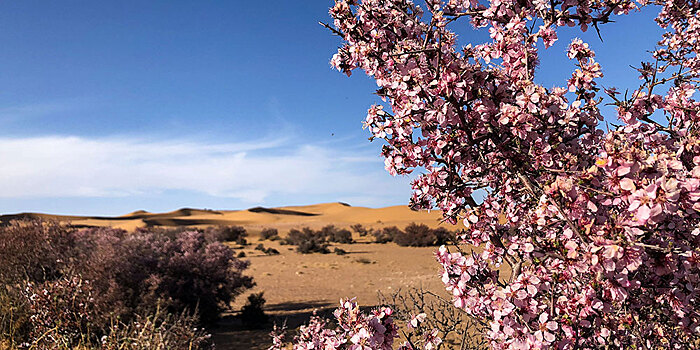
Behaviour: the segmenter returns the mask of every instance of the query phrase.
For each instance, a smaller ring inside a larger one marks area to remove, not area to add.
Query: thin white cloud
[[[156,141],[141,139],[122,139],[114,138],[98,139],[64,136],[45,137],[0,138],[0,198],[103,197],[116,197],[159,193],[171,190],[191,191],[219,197],[228,197],[251,203],[262,203],[274,196],[291,197],[295,196],[329,198],[399,198],[407,196],[407,181],[389,177],[383,169],[383,163],[376,153],[368,151],[346,151],[331,145],[293,145],[287,140],[265,140],[257,142],[227,143],[210,143],[182,140]]]

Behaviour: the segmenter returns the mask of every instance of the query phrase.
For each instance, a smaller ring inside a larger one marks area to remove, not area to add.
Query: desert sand
[[[376,209],[350,206],[342,203],[326,203],[316,205],[269,208],[256,207],[247,210],[221,211],[185,208],[165,213],[152,213],[140,211],[116,217],[63,216],[29,213],[0,216],[0,221],[22,218],[41,218],[68,222],[77,227],[98,226],[109,226],[132,230],[138,227],[204,227],[212,225],[239,225],[248,229],[250,246],[230,245],[238,252],[243,251],[251,264],[247,274],[253,276],[256,286],[234,301],[231,314],[225,317],[220,328],[213,330],[217,349],[265,349],[270,345],[269,330],[248,331],[237,328],[233,316],[243,305],[249,293],[264,291],[267,313],[280,324],[286,320],[290,326],[295,327],[310,316],[315,309],[326,315],[337,305],[340,298],[356,297],[361,305],[370,306],[378,304],[377,292],[390,293],[402,288],[421,287],[448,296],[438,276],[439,267],[434,257],[435,247],[416,248],[400,247],[393,243],[381,244],[372,243],[372,237],[361,237],[353,232],[354,244],[333,244],[331,248],[337,247],[347,251],[347,255],[325,254],[300,254],[291,246],[281,245],[279,241],[260,240],[260,231],[265,228],[276,228],[283,237],[291,228],[309,227],[317,229],[330,224],[343,228],[359,223],[368,228],[395,226],[402,228],[413,222],[435,227],[442,226],[453,231],[458,228],[440,221],[440,212],[413,211],[404,205]],[[259,243],[278,250],[281,254],[269,256],[253,248]]]

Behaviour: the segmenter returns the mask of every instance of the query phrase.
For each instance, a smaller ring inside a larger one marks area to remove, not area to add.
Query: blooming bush
[[[24,292],[24,297],[27,302],[29,311],[28,340],[28,347],[41,349],[56,348],[62,348],[71,349],[76,346],[91,343],[99,333],[105,321],[97,311],[98,303],[95,299],[94,290],[88,281],[84,281],[78,277],[66,277],[53,281],[48,281],[38,285],[28,283]]]
[[[116,322],[127,329],[140,319],[154,317],[169,321],[152,321],[168,327],[156,326],[150,334],[154,337],[171,337],[175,333],[159,331],[172,326],[172,331],[183,332],[178,341],[190,341],[184,335],[191,334],[191,341],[199,343],[195,335],[196,323],[212,323],[235,297],[253,285],[252,278],[242,275],[249,263],[235,258],[232,250],[220,243],[207,241],[201,231],[187,231],[167,236],[158,230],[141,230],[133,233],[107,228],[78,230],[52,223],[27,221],[0,227],[0,327],[1,332],[0,342],[12,345],[27,344],[36,348],[72,348],[78,346],[92,347],[101,335],[110,335]]]
[[[322,349],[348,349],[352,350],[371,349],[378,349],[385,350],[392,349],[393,342],[397,336],[397,330],[391,317],[392,310],[387,308],[380,308],[372,311],[368,314],[362,313],[357,304],[354,300],[341,300],[341,306],[335,310],[334,315],[337,323],[336,327],[329,327],[329,321],[315,315],[311,319],[308,325],[301,326],[294,340],[293,350]],[[277,332],[273,332],[273,344],[269,350],[284,350],[284,332],[276,329]]]
[[[251,278],[241,274],[250,263],[236,259],[233,251],[220,243],[209,243],[201,231],[186,231],[173,238],[152,233],[144,230],[133,233],[107,228],[80,230],[76,235],[77,246],[80,252],[77,269],[83,276],[97,285],[106,304],[112,305],[111,313],[125,317],[135,313],[147,313],[160,303],[170,312],[179,313],[185,310],[198,310],[199,319],[207,324],[213,322],[235,297],[253,285]]]
[[[334,26],[326,26],[344,41],[330,63],[348,76],[358,67],[377,81],[379,96],[387,103],[370,107],[365,123],[375,137],[387,141],[382,152],[388,172],[405,175],[418,168],[425,171],[412,182],[414,208],[440,207],[446,220],[466,226],[459,237],[465,245],[479,246],[478,252],[440,248],[437,256],[443,270],[442,279],[454,299],[454,305],[490,326],[485,334],[493,348],[694,348],[700,344],[700,129],[696,128],[700,109],[696,92],[700,79],[700,2],[694,0],[506,1],[427,0],[424,8],[408,0],[336,0],[330,11]],[[665,32],[650,61],[637,68],[642,85],[623,95],[613,88],[600,89],[597,82],[603,73],[592,48],[578,38],[571,42],[566,55],[577,65],[568,81],[549,89],[534,81],[541,48],[551,47],[557,40],[557,29],[562,26],[600,30],[602,25],[645,6],[655,6],[661,10],[656,21]],[[488,29],[490,41],[458,47],[452,27],[467,19],[475,27]],[[599,126],[603,98],[616,107],[619,124],[604,132]],[[488,192],[480,204],[471,195],[479,188]]]

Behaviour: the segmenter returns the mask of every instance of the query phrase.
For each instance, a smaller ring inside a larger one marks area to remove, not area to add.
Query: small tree
[[[422,208],[440,207],[446,220],[466,226],[459,236],[466,245],[481,246],[480,253],[440,249],[437,256],[443,268],[443,280],[454,297],[454,305],[486,324],[484,334],[493,348],[696,348],[700,338],[700,131],[697,127],[700,105],[694,95],[700,81],[700,2],[694,0],[506,1],[427,0],[424,8],[408,0],[337,0],[330,12],[336,27],[326,26],[344,40],[331,64],[348,75],[358,67],[378,82],[377,93],[391,108],[376,104],[369,109],[365,124],[375,137],[387,141],[382,152],[388,172],[405,175],[420,167],[426,171],[413,181],[412,206]],[[542,42],[546,49],[554,44],[559,26],[578,26],[584,31],[612,21],[612,17],[652,5],[662,8],[656,22],[666,31],[653,53],[654,62],[643,62],[638,69],[642,85],[623,96],[613,88],[604,90],[610,103],[616,106],[620,124],[605,132],[600,127],[602,93],[596,82],[603,74],[590,46],[579,39],[572,40],[566,55],[578,65],[564,86],[547,88],[534,82]],[[449,26],[467,19],[473,26],[489,28],[490,42],[458,48]],[[480,204],[471,195],[479,188],[489,192]],[[508,273],[500,272],[505,263]]]

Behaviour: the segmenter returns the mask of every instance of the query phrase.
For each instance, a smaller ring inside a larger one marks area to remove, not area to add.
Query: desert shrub
[[[394,242],[401,246],[421,247],[430,246],[439,246],[448,243],[450,232],[444,228],[432,229],[424,224],[411,223],[405,228],[403,232],[396,233],[393,238]]]
[[[237,258],[242,258],[246,257],[246,253],[244,251],[240,251],[237,255]]]
[[[248,243],[245,237],[249,236],[248,235],[246,229],[241,226],[211,226],[204,229],[204,234],[208,239],[212,241],[223,242],[234,242],[241,245],[247,245]]]
[[[128,325],[138,315],[148,318],[156,312],[177,315],[190,310],[193,318],[208,324],[216,320],[220,312],[240,293],[253,286],[252,278],[242,275],[249,263],[235,258],[232,250],[220,243],[206,240],[202,231],[187,231],[176,234],[163,234],[161,230],[141,230],[129,234],[122,230],[107,228],[94,228],[77,231],[71,228],[55,224],[30,221],[14,223],[0,227],[0,317],[1,343],[17,344],[35,341],[36,347],[46,348],[43,344],[52,343],[67,347],[93,341],[116,321]],[[167,335],[153,333],[159,338]]]
[[[302,241],[297,247],[297,251],[301,253],[306,254],[316,252],[324,254],[330,253],[330,250],[328,248],[328,244],[322,241],[311,239],[313,240]]]
[[[385,243],[393,241],[394,237],[398,236],[403,232],[395,226],[390,227],[385,227],[379,230],[372,231],[375,238],[375,243]]]
[[[363,237],[368,235],[370,231],[361,224],[355,224],[349,227],[355,232],[359,234],[359,236]]]
[[[346,229],[341,229],[334,232],[333,235],[328,238],[330,242],[341,243],[350,244],[348,243],[353,243],[352,235],[350,231]]]
[[[307,227],[305,227],[301,230],[293,229],[289,231],[288,235],[284,241],[285,243],[297,246],[297,251],[304,254],[316,252],[325,254],[329,253],[328,244],[325,237],[321,232],[314,231]]]
[[[259,244],[253,249],[261,251],[263,251],[264,253],[265,249],[265,248],[263,244]]]
[[[275,240],[279,239],[279,237],[278,230],[273,228],[266,228],[261,231],[261,239],[264,240]]]
[[[455,233],[450,231],[443,227],[439,227],[433,230],[433,232],[436,240],[435,245],[438,246],[449,244],[454,242],[455,240],[456,235]]]
[[[75,249],[74,270],[79,271],[85,279],[91,280],[99,292],[99,297],[109,308],[106,312],[124,317],[125,322],[134,313],[146,314],[154,309],[159,300],[164,300],[168,312],[180,312],[185,309],[198,310],[198,317],[205,323],[213,322],[233,298],[253,285],[252,279],[241,274],[249,264],[235,258],[232,250],[218,242],[211,243],[206,240],[202,231],[186,231],[173,238],[146,230],[142,230],[129,234],[122,230],[106,228],[94,228],[75,232]]]
[[[61,278],[70,268],[69,263],[72,259],[73,229],[58,224],[54,222],[31,221],[16,221],[0,226],[0,335],[0,343],[4,341],[12,343],[17,343],[28,338],[30,315],[30,309],[24,294],[28,283],[39,284]]]
[[[195,315],[185,311],[175,314],[165,312],[159,306],[145,316],[137,315],[129,322],[125,323],[113,317],[106,317],[91,283],[77,276],[67,277],[38,284],[29,283],[22,294],[22,299],[28,306],[29,314],[28,331],[21,343],[19,348],[42,349],[100,349],[105,350],[128,349],[132,350],[163,349],[211,349],[209,337],[198,325],[198,321]]]
[[[266,301],[263,296],[264,292],[254,293],[248,296],[248,301],[243,307],[239,316],[244,326],[253,329],[260,328],[268,322],[268,316],[264,312],[263,308]]]
[[[60,225],[54,222],[45,222],[34,220],[28,221],[14,221],[5,226],[0,227],[0,285],[19,285],[24,281],[41,282],[61,277],[68,263],[71,259],[74,230]]]
[[[330,242],[341,243],[353,243],[351,232],[345,229],[340,229],[332,225],[327,225],[320,230],[320,235],[322,235],[326,240]]]
[[[101,333],[102,328],[106,323],[99,311],[98,305],[93,288],[88,281],[83,280],[78,277],[65,277],[60,279],[39,284],[28,283],[23,295],[28,307],[29,316],[27,340],[31,348],[62,348],[71,349],[76,346],[93,342]]]

